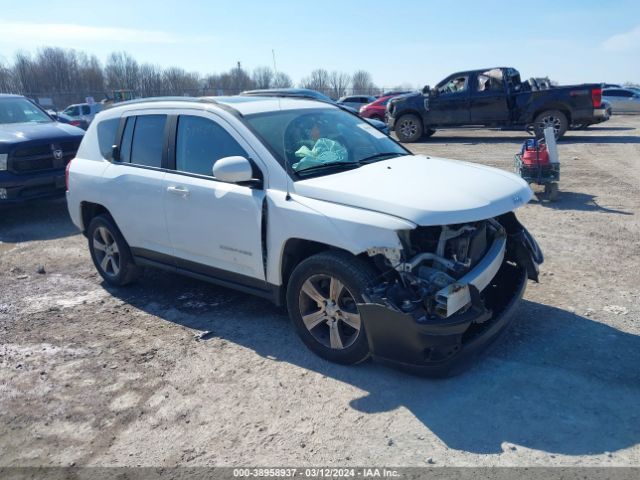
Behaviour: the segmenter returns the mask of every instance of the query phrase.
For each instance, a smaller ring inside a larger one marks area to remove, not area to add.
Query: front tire
[[[422,120],[417,115],[411,114],[405,114],[400,117],[396,123],[395,128],[395,132],[400,142],[405,143],[410,143],[418,141],[422,137],[424,132]]]
[[[108,284],[115,286],[123,286],[133,281],[138,277],[140,270],[135,264],[128,245],[112,218],[108,215],[102,214],[92,219],[87,230],[90,254],[94,264],[98,272]]]
[[[366,360],[370,354],[366,333],[357,306],[363,299],[362,294],[372,283],[375,277],[375,271],[363,261],[345,252],[330,251],[317,254],[303,261],[295,268],[288,282],[287,295],[287,305],[290,318],[299,336],[308,348],[324,359],[341,364],[355,364]]]
[[[542,112],[535,117],[534,124],[535,133],[537,138],[544,138],[544,129],[550,126],[553,127],[556,139],[561,138],[566,132],[569,126],[567,118],[565,114],[558,110],[548,110]]]

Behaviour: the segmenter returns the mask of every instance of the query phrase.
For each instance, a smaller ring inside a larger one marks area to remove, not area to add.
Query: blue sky
[[[571,0],[499,1],[490,0],[404,1],[316,0],[312,2],[276,0],[264,1],[207,1],[183,0],[179,2],[102,0],[65,1],[0,0],[0,61],[10,62],[16,50],[34,51],[39,46],[69,47],[95,54],[103,62],[111,51],[126,50],[139,60],[165,66],[175,65],[204,74],[229,70],[239,60],[249,70],[262,65],[272,65],[272,48],[276,53],[277,67],[290,75],[296,83],[316,67],[349,72],[359,69],[369,70],[378,86],[433,84],[453,71],[494,66],[515,66],[524,78],[547,75],[563,83],[640,81],[640,1]]]

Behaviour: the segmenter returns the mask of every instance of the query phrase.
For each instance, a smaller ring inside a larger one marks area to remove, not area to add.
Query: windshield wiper
[[[295,171],[298,174],[302,174],[308,172],[316,171],[326,169],[333,167],[346,168],[355,168],[361,166],[361,162],[345,161],[341,161],[339,162],[335,162],[316,165],[303,169]]]
[[[401,156],[405,156],[407,153],[391,152],[383,152],[385,153],[380,153],[366,157],[358,161],[359,164],[365,164],[396,157]]]

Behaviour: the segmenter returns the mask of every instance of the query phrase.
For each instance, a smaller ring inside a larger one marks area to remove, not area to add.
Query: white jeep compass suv
[[[455,371],[505,328],[528,279],[536,280],[542,255],[534,239],[518,221],[512,211],[528,201],[532,194],[526,182],[510,173],[475,164],[416,155],[353,114],[332,105],[302,98],[235,97],[169,98],[129,102],[96,115],[68,169],[68,206],[72,220],[86,235],[93,263],[106,282],[120,287],[134,280],[143,266],[155,266],[254,294],[285,305],[304,344],[323,358],[347,365],[372,357],[422,373],[441,374]]]

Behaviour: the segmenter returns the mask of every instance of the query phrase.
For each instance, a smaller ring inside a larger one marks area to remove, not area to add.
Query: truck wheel
[[[557,110],[546,110],[536,116],[534,123],[536,137],[540,138],[544,138],[544,129],[550,126],[554,128],[555,136],[557,140],[564,135],[568,128],[568,121],[565,114]]]
[[[416,142],[423,136],[423,125],[421,120],[417,115],[411,114],[405,114],[400,117],[397,122],[395,128],[395,132],[400,142],[406,143],[409,142]]]
[[[294,325],[298,334],[307,347],[324,359],[341,364],[354,364],[366,360],[370,354],[367,338],[357,306],[363,299],[362,294],[375,278],[375,271],[363,261],[345,252],[322,252],[303,261],[295,268],[288,282],[287,295],[287,305],[290,318]]]
[[[139,275],[140,269],[135,265],[128,245],[112,219],[109,215],[103,214],[95,217],[91,220],[87,232],[90,253],[94,264],[99,273],[108,284],[115,286],[122,286],[132,282]]]

